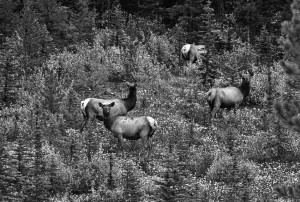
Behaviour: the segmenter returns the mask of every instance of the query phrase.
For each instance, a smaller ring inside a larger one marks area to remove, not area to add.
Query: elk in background
[[[197,45],[191,44],[187,44],[183,46],[181,50],[181,55],[183,59],[184,60],[188,62],[186,63],[190,66],[192,63],[196,63],[201,64],[203,59],[205,59],[205,57],[204,55],[208,52],[205,46],[206,45]],[[183,73],[185,76],[187,72],[186,66],[184,66]]]
[[[215,115],[220,108],[225,108],[230,109],[234,108],[236,110],[249,94],[250,90],[250,80],[254,73],[250,72],[249,71],[249,75],[239,75],[242,77],[242,81],[239,87],[232,87],[234,86],[219,88],[211,88],[206,94],[206,98],[211,110],[211,115],[210,117],[212,127],[213,125],[213,119]]]
[[[183,46],[181,50],[181,54],[183,59],[190,62],[191,63],[195,63],[196,61],[201,62],[201,55],[203,58],[203,54],[206,54],[207,52],[205,45],[197,45],[191,44],[187,44]]]

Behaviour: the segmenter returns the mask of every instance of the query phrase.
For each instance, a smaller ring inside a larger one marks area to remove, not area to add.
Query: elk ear
[[[254,73],[252,69],[248,69],[248,72],[251,77],[255,74]]]
[[[110,107],[113,107],[115,104],[115,102],[111,102],[113,103],[109,104]]]
[[[102,107],[103,107],[103,105],[100,101],[99,103],[99,106]]]
[[[129,87],[136,87],[137,86],[136,82],[132,83],[126,82],[126,85]]]

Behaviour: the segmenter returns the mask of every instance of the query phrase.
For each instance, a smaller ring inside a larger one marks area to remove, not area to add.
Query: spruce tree
[[[15,142],[16,142],[16,146],[14,150],[15,152],[16,158],[16,162],[18,173],[16,181],[16,185],[18,192],[23,199],[30,197],[26,193],[27,187],[31,185],[31,181],[29,177],[29,171],[28,166],[25,166],[30,164],[33,156],[32,156],[29,147],[31,140],[27,136],[29,135],[21,127],[28,124],[24,123],[28,120],[21,120],[20,116],[21,116],[22,113],[25,114],[25,110],[20,109],[19,111],[15,113],[15,134],[17,138]]]
[[[203,85],[209,85],[209,87],[213,87],[214,79],[219,75],[219,71],[216,65],[211,62],[212,58],[212,54],[215,52],[214,47],[214,30],[218,29],[217,28],[217,25],[215,21],[214,11],[212,7],[211,6],[211,1],[207,1],[206,5],[203,7],[204,11],[201,17],[203,21],[203,24],[199,33],[202,37],[203,44],[205,44],[205,45],[209,51],[202,59],[202,66],[198,69],[201,69],[201,73],[200,73]]]
[[[21,70],[18,59],[18,53],[19,43],[18,38],[16,35],[13,37],[9,38],[5,44],[0,48],[0,108],[7,107],[9,107],[17,102],[18,97],[18,93],[20,86],[19,81],[21,73],[22,70]]]
[[[124,197],[127,202],[127,200],[132,201],[141,201],[142,193],[140,190],[140,185],[141,187],[139,180],[138,180],[140,176],[136,175],[139,173],[138,168],[134,163],[133,161],[127,161],[129,162],[125,162],[124,167],[125,172],[123,176],[123,178],[125,182],[124,193]]]
[[[62,88],[59,81],[58,80],[58,75],[56,69],[50,67],[46,69],[45,72],[44,86],[41,92],[44,98],[44,104],[45,108],[51,112],[53,114],[54,114],[59,112],[60,101],[61,102],[63,95],[61,92],[62,90]]]
[[[19,147],[18,142],[19,137],[22,132],[19,126],[18,119],[18,110],[13,108],[8,109],[0,111],[1,116],[0,117],[0,123],[1,121],[0,128],[2,129],[2,133],[0,135],[0,187],[0,201],[21,201],[25,199],[24,185],[26,177],[23,176],[20,167],[20,162],[19,160],[23,157],[20,157],[18,150]],[[11,139],[10,136],[15,136]],[[8,128],[9,126],[10,130],[7,130]]]
[[[155,180],[156,184],[161,188],[157,192],[156,196],[155,201],[167,201],[171,202],[176,201],[185,201],[193,198],[191,195],[190,190],[188,190],[186,186],[188,183],[186,179],[187,174],[186,169],[188,162],[184,162],[181,158],[184,156],[178,152],[181,151],[174,147],[175,144],[169,143],[169,152],[165,158],[164,163],[165,170],[163,174],[163,180],[159,181]]]
[[[156,184],[160,186],[160,191],[159,189],[158,194],[156,200],[159,201],[166,201],[171,202],[176,201],[176,193],[175,189],[176,183],[174,179],[174,172],[176,172],[172,166],[173,166],[171,160],[167,160],[166,164],[167,168],[163,176],[164,177],[163,181],[156,181]]]
[[[15,174],[12,166],[15,162],[12,162],[12,157],[9,153],[9,151],[13,148],[11,148],[6,140],[2,139],[2,141],[0,145],[0,200],[3,201],[12,201],[17,199],[10,194],[14,193],[15,194],[17,192],[14,181],[16,180],[14,174]]]
[[[42,129],[42,121],[41,104],[38,99],[38,96],[33,96],[31,103],[31,121],[30,119],[31,125],[32,145],[32,151],[31,165],[28,169],[28,174],[30,181],[26,189],[27,194],[28,198],[27,197],[26,201],[46,201],[49,194],[49,183],[48,179],[45,175],[46,168],[46,164],[43,157],[44,157],[42,149],[43,136]]]
[[[289,126],[300,133],[300,118],[298,115],[300,108],[300,100],[296,96],[292,97],[298,93],[300,89],[300,38],[296,36],[300,34],[300,0],[295,0],[291,5],[291,9],[293,14],[291,21],[285,21],[283,24],[283,30],[285,37],[280,40],[281,45],[285,52],[284,61],[283,59],[280,63],[286,73],[289,77],[288,84],[294,90],[291,93],[290,99],[287,100],[287,102],[280,102],[276,103],[275,108],[279,117]]]
[[[300,0],[294,0],[291,6],[291,10],[293,15],[291,20],[283,22],[283,29],[284,37],[280,39],[280,43],[283,48],[285,52],[284,61],[283,59],[280,63],[286,73],[289,77],[288,84],[294,90],[289,98],[284,101],[278,102],[275,105],[275,109],[277,114],[286,125],[295,131],[300,132],[300,119],[299,115],[300,107],[300,100],[295,95],[299,93],[300,87],[300,38],[298,37],[300,33]],[[294,199],[299,197],[300,193],[299,188],[299,183],[294,186],[284,186],[276,187],[275,189],[280,196],[282,196]]]
[[[7,37],[11,37],[12,36],[14,31],[16,28],[16,21],[18,17],[18,13],[15,11],[18,11],[18,6],[21,4],[20,1],[8,0],[4,0],[6,1],[0,1],[0,11],[1,15],[0,17],[1,21],[0,26],[0,44],[4,44],[6,40]]]

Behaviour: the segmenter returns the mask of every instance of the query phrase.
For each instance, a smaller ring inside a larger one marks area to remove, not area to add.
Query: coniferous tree
[[[264,113],[262,116],[264,128],[265,132],[274,129],[278,140],[277,142],[278,156],[279,158],[285,156],[287,152],[284,145],[288,145],[289,143],[287,136],[285,132],[281,130],[281,125],[278,121],[278,117],[273,116],[277,116],[272,113],[273,104],[273,100],[277,97],[275,97],[274,83],[277,81],[274,81],[272,73],[274,72],[273,64],[277,57],[280,52],[273,43],[274,36],[270,33],[268,31],[264,25],[260,34],[256,39],[256,43],[255,47],[258,54],[258,63],[263,67],[258,70],[262,73],[267,75],[267,102],[264,103]],[[275,128],[269,128],[274,125],[275,123]]]
[[[74,88],[74,83],[73,80],[69,87],[64,93],[60,107],[60,111],[63,113],[66,127],[69,127],[76,128],[79,123],[79,119],[81,122],[82,117],[80,113],[79,114],[77,110],[78,108],[78,104],[80,101],[79,95]],[[62,132],[64,131],[62,128]]]
[[[23,158],[27,158],[26,157],[24,150],[20,151],[19,141],[22,134],[21,128],[18,120],[20,110],[15,109],[11,108],[10,109],[6,108],[9,110],[2,110],[0,114],[2,115],[0,118],[2,125],[0,125],[3,131],[0,135],[1,140],[0,149],[0,156],[1,160],[0,167],[1,172],[0,179],[1,185],[0,196],[1,200],[6,201],[20,201],[26,199],[26,184],[28,180],[25,173],[23,172],[24,164]],[[8,130],[7,126],[13,130]],[[21,143],[24,144],[25,142]]]
[[[300,38],[296,37],[299,33],[300,21],[300,0],[295,0],[291,5],[291,9],[293,14],[291,21],[285,21],[283,24],[283,30],[285,34],[285,38],[282,38],[280,42],[285,51],[285,55],[284,60],[280,63],[286,73],[290,78],[287,83],[295,90],[294,93],[300,91],[300,59],[299,54],[300,56],[300,50],[298,47],[300,44]],[[300,101],[295,97],[290,97],[293,99],[289,99],[288,102],[280,103],[276,103],[275,107],[279,117],[289,126],[299,132],[300,132],[300,119],[298,115],[300,108]]]
[[[202,38],[202,43],[205,44],[205,45],[209,52],[202,59],[202,63],[201,67],[199,67],[201,73],[200,74],[202,79],[202,83],[205,87],[208,83],[211,88],[213,85],[214,79],[216,78],[219,73],[218,69],[215,64],[212,63],[211,60],[212,55],[215,51],[214,45],[215,41],[214,40],[215,36],[214,32],[217,28],[216,22],[215,21],[215,17],[213,8],[211,6],[211,1],[207,1],[203,8],[204,10],[203,14],[201,16],[204,23],[201,28],[201,30],[199,34]]]
[[[1,172],[0,177],[1,186],[0,193],[0,197],[1,201],[20,201],[23,199],[22,194],[22,190],[19,189],[17,184],[21,178],[17,169],[16,161],[16,157],[11,151],[15,150],[15,148],[13,144],[4,144],[9,142],[4,142],[0,147],[0,160],[1,158],[0,168]]]
[[[267,95],[268,95],[266,107],[268,114],[271,110],[272,102],[272,88],[271,73],[272,75],[271,68],[272,64],[274,60],[275,51],[275,47],[272,43],[272,39],[265,26],[264,26],[261,31],[260,36],[256,38],[257,40],[256,48],[257,50],[259,63],[267,68],[262,68],[268,76],[268,86]]]
[[[29,170],[28,165],[31,163],[33,155],[32,157],[29,147],[30,149],[30,142],[32,142],[26,131],[22,130],[22,127],[27,126],[26,120],[22,120],[24,119],[20,117],[22,113],[26,114],[25,110],[22,109],[15,113],[15,133],[17,137],[16,144],[15,152],[17,165],[18,172],[18,176],[16,181],[16,185],[17,189],[20,194],[24,199],[29,197],[26,191],[31,184],[31,180],[29,174]]]
[[[20,86],[20,76],[22,73],[19,63],[18,58],[18,49],[20,44],[19,43],[18,37],[19,36],[15,35],[13,37],[9,38],[5,44],[0,49],[0,104],[0,108],[4,107],[8,107],[16,103],[18,99],[18,93]]]
[[[186,174],[186,164],[189,162],[183,162],[183,159],[180,160],[180,151],[179,149],[177,150],[172,143],[169,143],[169,152],[163,162],[165,167],[165,170],[163,174],[163,180],[161,181],[155,181],[158,186],[160,187],[155,196],[156,197],[156,201],[171,201],[169,202],[178,201],[182,201],[187,200],[192,198],[190,195],[189,190],[186,189],[185,186],[187,183],[185,178]]]
[[[63,95],[61,92],[61,88],[62,88],[58,80],[58,77],[57,72],[55,69],[51,68],[45,70],[45,74],[44,87],[41,92],[41,93],[44,97],[45,104],[44,102],[45,109],[49,110],[52,114],[55,114],[59,112],[60,108],[59,106],[62,99]]]
[[[97,15],[95,11],[96,10],[90,10],[89,5],[90,0],[82,0],[77,3],[78,12],[76,12],[72,13],[73,17],[71,21],[77,27],[71,37],[68,39],[71,40],[78,44],[85,42],[92,43],[94,35],[96,24],[95,20]],[[70,29],[70,28],[66,29],[69,33]]]
[[[49,195],[53,196],[59,193],[63,193],[63,191],[66,191],[68,186],[66,185],[68,184],[63,183],[63,180],[57,174],[57,172],[59,172],[57,165],[57,163],[54,158],[53,156],[50,161],[51,162],[46,162],[50,165],[49,166],[46,171],[48,171],[44,174],[49,178]]]
[[[176,192],[174,188],[176,183],[174,180],[174,172],[177,172],[173,170],[170,162],[168,160],[167,162],[167,169],[165,172],[164,177],[164,181],[156,181],[157,185],[161,186],[160,187],[160,191],[159,189],[158,195],[156,200],[159,201],[167,201],[171,202],[176,201]]]
[[[206,24],[205,20],[202,15],[205,12],[203,8],[205,4],[205,1],[201,0],[202,1],[197,1],[191,0],[193,1],[186,1],[185,0],[183,4],[178,4],[169,9],[168,10],[170,14],[168,14],[174,18],[174,19],[178,19],[179,26],[183,27],[184,31],[188,33],[187,37],[186,42],[192,44],[198,44],[202,42],[204,33],[202,32],[206,33]]]
[[[294,90],[294,93],[299,92],[300,88],[300,48],[299,50],[300,42],[300,38],[296,36],[300,34],[300,0],[294,0],[291,6],[291,10],[293,15],[291,21],[285,21],[282,26],[283,26],[284,38],[281,38],[280,42],[285,52],[284,60],[280,62],[281,65],[286,73],[289,77],[288,83],[290,87]],[[284,102],[277,102],[275,106],[276,111],[278,115],[285,124],[295,131],[300,132],[300,117],[299,119],[300,103],[299,98],[295,96],[291,96],[288,100]],[[299,198],[300,193],[299,188],[299,184],[293,186],[284,186],[276,187],[275,189],[279,194],[281,196],[292,198]]]
[[[14,162],[12,162],[12,156],[8,152],[12,149],[5,138],[5,134],[1,134],[0,155],[0,182],[1,186],[0,191],[0,200],[3,201],[10,201],[18,199],[10,194],[15,194],[17,191],[15,184],[15,177],[16,177],[12,166]]]
[[[48,179],[44,174],[46,170],[45,168],[46,166],[45,162],[43,158],[42,143],[43,139],[42,128],[42,121],[41,106],[37,96],[34,96],[34,100],[31,103],[31,130],[33,136],[32,141],[33,145],[33,155],[30,169],[28,174],[31,179],[31,183],[27,189],[28,197],[27,201],[46,201],[49,194],[48,188],[49,190],[49,183]]]
[[[140,185],[141,187],[139,180],[138,180],[140,176],[136,175],[139,173],[137,169],[139,168],[133,163],[135,162],[132,161],[127,161],[129,162],[125,162],[124,167],[125,172],[123,176],[123,178],[125,182],[124,192],[124,196],[125,200],[134,201],[141,201],[142,193],[140,190]]]
[[[38,13],[34,10],[35,6],[34,5],[34,1],[30,0],[24,2],[24,7],[21,14],[20,19],[18,22],[18,26],[17,33],[19,34],[22,47],[22,58],[20,58],[20,62],[24,71],[25,75],[27,78],[33,73],[40,69],[43,63],[47,58],[49,54],[53,48],[52,38],[50,35],[44,22],[39,19]]]
[[[296,199],[300,199],[300,184],[294,184],[296,185],[275,187],[275,189],[279,195],[279,196],[284,197]]]

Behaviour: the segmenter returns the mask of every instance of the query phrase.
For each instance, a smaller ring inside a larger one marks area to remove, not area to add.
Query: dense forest
[[[1,0],[0,8],[0,201],[162,201],[295,201],[300,198],[300,102],[299,98],[300,76],[300,0],[130,0]],[[120,153],[117,138],[98,120],[89,120],[81,133],[80,128],[83,118],[81,102],[88,98],[125,98],[129,92],[126,82],[137,84],[137,100],[134,109],[128,112],[129,117],[152,116],[157,122],[157,128],[152,137],[152,146],[149,151],[140,140],[124,140],[124,154]],[[250,80],[250,93],[237,110],[218,109],[213,126],[210,121],[210,108],[206,100],[209,89],[216,87],[239,86],[241,82],[241,74],[252,72]],[[181,48],[186,44],[204,44],[208,51],[202,61],[191,64],[181,58]]]

